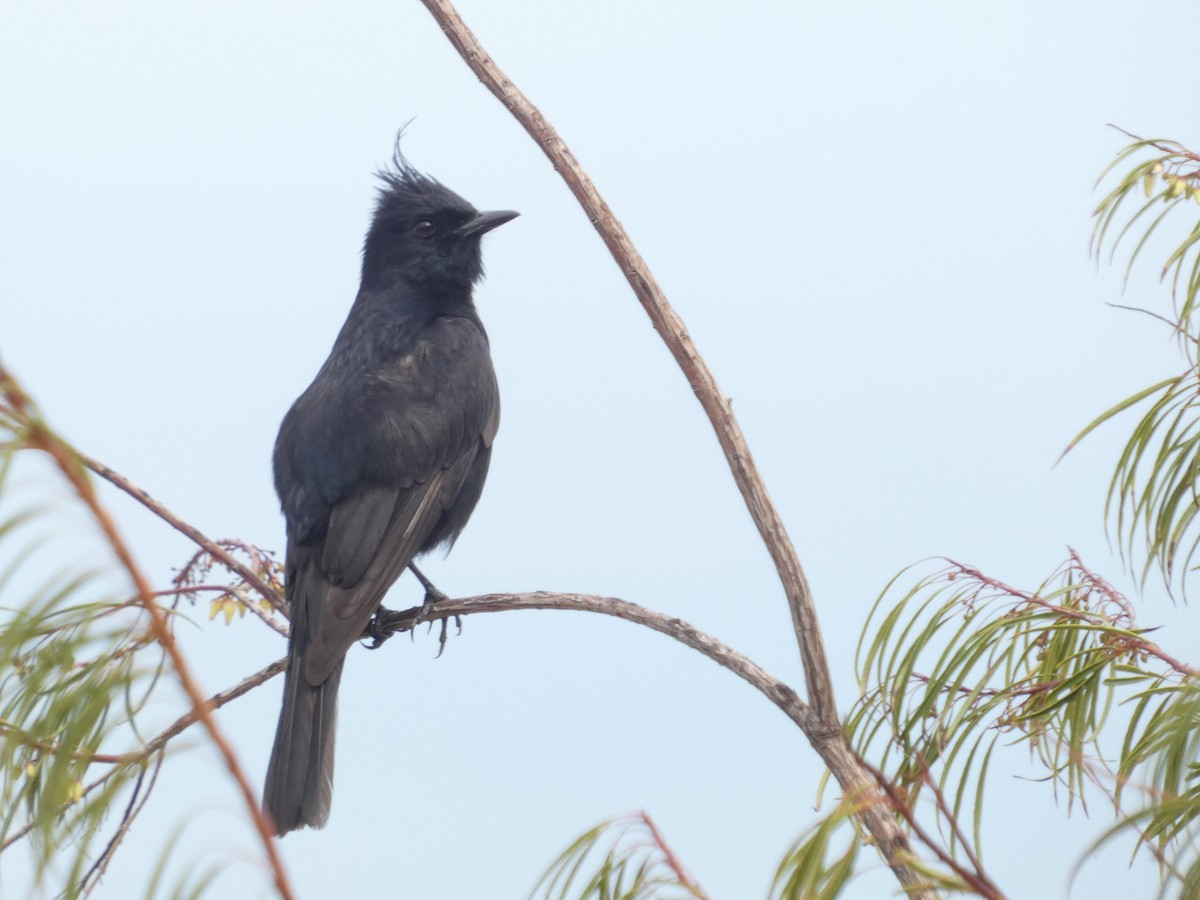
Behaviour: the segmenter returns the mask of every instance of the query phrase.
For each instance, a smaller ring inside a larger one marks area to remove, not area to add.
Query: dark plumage
[[[472,288],[482,275],[480,239],[488,231],[516,217],[516,212],[481,212],[435,180],[415,171],[396,151],[393,169],[379,173],[384,182],[364,244],[361,283],[357,298],[325,364],[282,421],[274,452],[275,484],[287,522],[286,593],[291,612],[291,635],[282,709],[266,780],[263,804],[281,835],[300,827],[323,827],[331,804],[337,690],[346,653],[360,637],[390,587],[417,555],[455,541],[481,495],[499,419],[499,398],[486,335],[473,303]]]

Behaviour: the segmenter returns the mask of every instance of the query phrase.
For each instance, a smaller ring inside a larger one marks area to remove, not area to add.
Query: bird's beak
[[[506,223],[519,216],[519,212],[508,210],[488,211],[480,212],[457,229],[457,234],[462,237],[475,235],[481,236],[489,231]]]

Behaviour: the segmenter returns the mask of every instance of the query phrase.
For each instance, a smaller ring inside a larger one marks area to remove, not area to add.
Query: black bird
[[[278,833],[325,825],[331,808],[336,698],[346,652],[360,639],[389,588],[419,554],[454,543],[481,496],[499,418],[499,397],[486,333],[474,306],[471,290],[482,275],[481,236],[519,215],[512,211],[481,212],[444,185],[412,168],[396,149],[392,167],[378,173],[383,182],[364,244],[360,290],[325,364],[282,421],[274,452],[274,481],[287,522],[286,595],[291,614],[291,635],[282,709],[266,779],[263,804]]]

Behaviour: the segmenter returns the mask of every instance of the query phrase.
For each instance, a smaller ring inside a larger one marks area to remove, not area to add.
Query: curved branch
[[[840,783],[846,796],[860,797],[858,815],[875,840],[880,851],[909,896],[915,900],[930,900],[938,896],[910,863],[915,859],[908,839],[895,820],[888,798],[881,793],[874,778],[850,747],[840,726],[829,729],[792,689],[746,657],[684,621],[616,598],[572,593],[535,592],[512,594],[490,594],[458,599],[441,600],[432,606],[396,611],[382,609],[372,631],[378,640],[428,621],[445,620],[475,613],[546,609],[586,611],[608,615],[648,627],[693,648],[734,673],[761,692],[800,728],[821,758]]]
[[[429,607],[416,607],[402,611],[381,610],[373,630],[373,636],[385,638],[399,631],[408,631],[422,622],[442,620],[478,613],[547,609],[587,611],[611,616],[642,625],[666,635],[698,651],[740,677],[761,692],[809,736],[821,733],[821,726],[811,708],[800,699],[794,690],[774,677],[748,658],[684,621],[616,598],[574,593],[531,592],[512,594],[490,594],[458,599],[441,600]]]

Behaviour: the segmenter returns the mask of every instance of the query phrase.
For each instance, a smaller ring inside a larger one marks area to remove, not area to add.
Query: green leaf
[[[1106,410],[1094,419],[1077,434],[1062,452],[1056,462],[1060,462],[1064,457],[1088,435],[1102,424],[1129,408],[1177,383],[1180,377],[1176,377],[1165,379],[1138,392]]]

